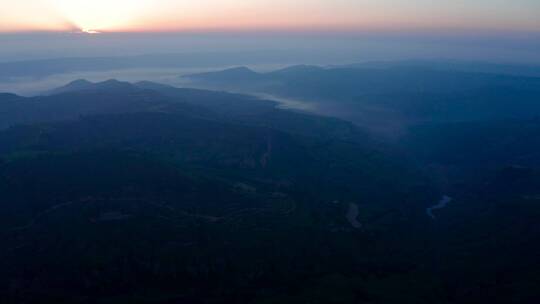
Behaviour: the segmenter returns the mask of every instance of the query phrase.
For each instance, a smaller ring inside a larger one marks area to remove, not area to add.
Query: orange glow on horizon
[[[211,32],[290,31],[315,32],[326,31],[383,31],[452,30],[463,31],[471,29],[476,30],[540,31],[540,18],[510,18],[506,16],[482,15],[478,16],[464,11],[460,14],[452,14],[441,9],[431,12],[413,5],[389,6],[391,0],[380,0],[381,4],[368,0],[300,0],[293,2],[282,0],[252,0],[248,2],[237,0],[201,0],[195,1],[175,0],[19,0],[14,3],[2,4],[0,0],[3,9],[0,13],[0,32],[53,31],[98,33],[117,32]]]

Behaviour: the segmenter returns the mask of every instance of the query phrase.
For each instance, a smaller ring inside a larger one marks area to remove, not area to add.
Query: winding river
[[[452,202],[453,199],[450,197],[446,195],[444,195],[438,203],[426,209],[426,214],[435,221],[436,217],[433,212],[434,211],[436,210],[445,208],[448,204]]]
[[[361,223],[358,219],[358,217],[360,213],[359,207],[357,204],[351,203],[350,202],[346,216],[347,219],[353,228],[357,229],[361,229],[362,228],[362,224]]]

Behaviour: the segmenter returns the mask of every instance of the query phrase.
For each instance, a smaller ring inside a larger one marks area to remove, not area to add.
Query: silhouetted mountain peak
[[[71,92],[76,91],[83,90],[91,88],[94,84],[94,83],[84,79],[80,79],[73,81],[65,85],[52,90],[46,93],[45,95],[54,95]]]
[[[101,82],[94,83],[84,79],[80,79],[71,82],[64,86],[52,90],[44,95],[55,95],[83,91],[90,91],[113,90],[131,90],[137,87],[128,82],[123,82],[115,79],[111,79]]]
[[[131,89],[136,88],[134,85],[128,82],[125,82],[114,79],[110,79],[102,82],[96,83],[95,82],[94,88],[97,89]]]
[[[236,67],[228,69],[222,71],[222,73],[239,74],[248,74],[250,75],[255,74],[259,74],[254,71],[246,67]]]
[[[0,93],[0,101],[12,100],[13,99],[19,98],[19,96],[14,94],[8,93]]]
[[[321,66],[307,65],[296,65],[288,67],[269,73],[269,74],[273,75],[294,74],[316,72],[323,70],[325,68],[319,67]]]
[[[246,67],[237,67],[233,68],[227,69],[220,71],[194,74],[185,76],[185,77],[193,79],[199,79],[207,81],[233,81],[252,80],[262,76],[262,75]]]
[[[93,85],[93,83],[85,79],[79,79],[74,81],[73,81],[67,84],[66,87],[80,88],[89,87]]]

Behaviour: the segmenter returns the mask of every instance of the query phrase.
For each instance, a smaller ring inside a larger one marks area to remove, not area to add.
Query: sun
[[[87,34],[100,34],[100,32],[95,30],[90,29],[86,29],[84,28],[80,31]]]
[[[57,9],[63,16],[80,29],[81,33],[96,34],[102,31],[113,30],[120,28],[127,28],[144,10],[145,5],[149,0],[51,0]]]

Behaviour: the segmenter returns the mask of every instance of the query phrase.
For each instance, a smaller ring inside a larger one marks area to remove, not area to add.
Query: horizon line
[[[540,35],[540,30],[497,28],[476,28],[454,27],[425,28],[421,27],[399,28],[384,28],[380,27],[366,28],[324,27],[318,28],[306,26],[306,27],[283,28],[267,27],[233,28],[200,28],[178,29],[150,29],[142,30],[138,29],[130,30],[125,29],[121,30],[85,29],[78,28],[62,29],[52,29],[4,30],[0,29],[0,35],[35,34],[71,34],[90,35],[133,34],[284,34],[295,35],[302,34],[306,35],[329,34],[402,34],[441,35],[474,36],[481,35],[490,36],[492,35],[497,36],[503,34]]]

